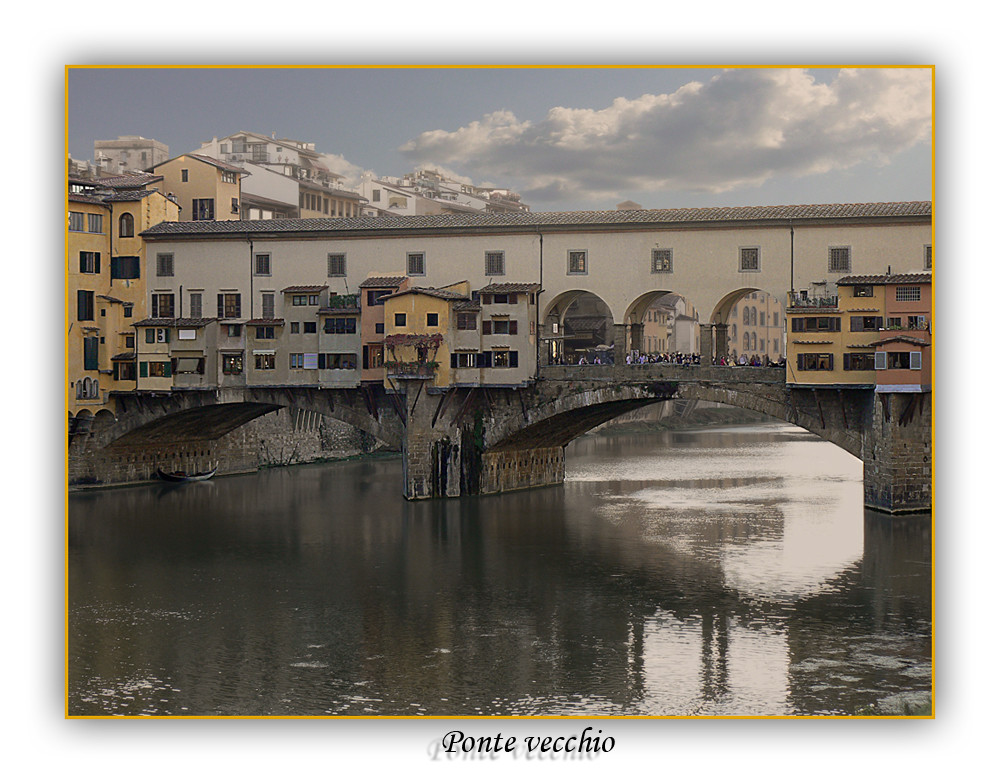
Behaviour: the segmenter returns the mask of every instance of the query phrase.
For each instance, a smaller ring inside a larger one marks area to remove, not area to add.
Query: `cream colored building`
[[[180,221],[238,221],[241,216],[241,194],[240,179],[247,173],[238,166],[229,164],[203,155],[188,153],[151,167],[149,170],[163,178],[163,189],[179,203],[181,209]]]

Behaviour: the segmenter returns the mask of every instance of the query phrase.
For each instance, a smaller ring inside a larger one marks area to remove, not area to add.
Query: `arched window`
[[[743,310],[743,325],[750,325],[750,311],[748,306],[745,306]]]
[[[757,337],[756,333],[750,333],[752,334],[751,341],[751,350],[752,350],[756,351],[757,347]]]
[[[120,216],[119,225],[119,237],[134,237],[134,220],[132,215],[126,212]]]
[[[757,326],[757,312],[756,308],[752,308],[750,312],[750,321],[752,326]]]
[[[749,350],[749,333],[744,333],[743,342],[743,349],[744,351]]]

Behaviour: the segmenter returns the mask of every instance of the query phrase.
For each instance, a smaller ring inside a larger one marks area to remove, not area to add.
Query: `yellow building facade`
[[[188,153],[156,165],[149,170],[162,177],[164,192],[171,194],[180,206],[180,221],[217,221],[240,220],[241,179],[246,172],[238,166],[197,154]]]

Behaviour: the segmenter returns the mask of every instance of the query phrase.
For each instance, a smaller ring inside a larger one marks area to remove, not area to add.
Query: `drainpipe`
[[[249,244],[249,252],[250,256],[249,260],[250,264],[249,293],[249,318],[253,320],[253,267],[254,261],[253,246],[253,242],[248,233],[247,237],[247,241]]]
[[[790,287],[789,289],[790,295],[789,305],[794,301],[794,228],[791,220],[789,221],[790,237]]]

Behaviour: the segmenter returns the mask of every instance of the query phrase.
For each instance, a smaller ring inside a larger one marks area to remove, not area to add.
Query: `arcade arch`
[[[582,361],[593,363],[598,360],[604,363],[611,363],[615,337],[614,320],[611,309],[603,299],[586,290],[571,290],[560,294],[549,303],[542,322],[543,326],[541,338],[543,343],[541,355],[543,364],[576,364]]]

